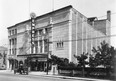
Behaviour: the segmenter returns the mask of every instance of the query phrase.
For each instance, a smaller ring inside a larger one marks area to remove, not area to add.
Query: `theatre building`
[[[47,63],[47,58],[49,58],[51,54],[62,58],[66,58],[69,59],[69,62],[73,62],[76,63],[77,61],[74,55],[79,55],[83,53],[83,52],[87,53],[92,54],[92,47],[96,47],[95,48],[104,40],[108,43],[110,44],[110,36],[109,38],[110,32],[110,16],[111,12],[109,10],[107,13],[107,18],[105,19],[100,20],[96,17],[94,17],[88,18],[79,12],[70,5],[63,8],[35,17],[33,21],[30,17],[30,19],[16,24],[10,27],[8,27],[8,31],[9,47],[8,47],[9,67],[7,68],[13,68],[13,60],[16,59],[19,61],[21,60],[24,62],[27,57],[29,57],[30,61],[30,65],[32,72],[33,70],[40,71],[44,71],[46,67]],[[34,20],[34,30],[32,27],[32,23]],[[32,35],[32,29],[34,33]]]

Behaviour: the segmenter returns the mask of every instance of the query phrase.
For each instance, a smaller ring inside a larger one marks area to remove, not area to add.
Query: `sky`
[[[40,16],[40,15],[53,11],[51,10],[56,10],[66,6],[71,5],[78,11],[87,17],[99,17],[97,18],[102,19],[106,18],[106,14],[107,10],[110,10],[112,14],[111,17],[111,33],[112,35],[116,35],[116,13],[115,15],[116,11],[116,0],[0,0],[0,46],[6,46],[4,47],[8,46],[8,32],[7,27],[9,27],[15,25],[15,24],[29,19],[30,17],[30,13],[32,12],[36,13],[36,16]],[[111,37],[111,45],[115,47],[116,47],[116,36],[112,36],[114,37]]]

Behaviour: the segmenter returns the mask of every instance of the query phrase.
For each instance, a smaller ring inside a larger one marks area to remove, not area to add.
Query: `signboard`
[[[36,60],[41,61],[47,61],[47,58],[32,58],[32,61],[35,62]]]

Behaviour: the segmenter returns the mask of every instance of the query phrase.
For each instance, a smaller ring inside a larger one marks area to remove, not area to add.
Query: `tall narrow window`
[[[12,39],[12,45],[14,45],[14,39]]]
[[[41,28],[39,31],[39,35],[42,35],[43,31]]]
[[[14,42],[15,46],[17,43],[17,39],[15,37]]]
[[[42,53],[42,40],[40,40],[39,43],[40,49],[40,53]]]
[[[35,53],[38,53],[38,41],[35,41]]]
[[[15,47],[15,55],[17,55],[17,49]]]
[[[38,31],[36,29],[35,33],[35,37],[36,39],[38,35]]]
[[[12,30],[12,35],[14,35],[14,30]]]
[[[11,45],[11,38],[9,41],[10,47]]]
[[[45,39],[44,42],[45,49],[44,50],[46,53],[48,50],[48,42],[47,41],[49,40]]]
[[[12,48],[12,56],[14,54],[14,50]]]
[[[11,55],[11,49],[9,49],[9,55]]]
[[[9,36],[11,36],[11,30],[9,30]]]
[[[15,34],[17,34],[17,29],[15,29]]]
[[[58,42],[56,44],[57,49],[58,48],[63,48],[64,46],[64,42],[62,41]]]

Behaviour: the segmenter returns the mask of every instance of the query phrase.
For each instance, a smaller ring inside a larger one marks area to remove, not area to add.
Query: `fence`
[[[70,67],[66,67],[58,66],[58,73],[61,75],[76,76],[80,76],[89,77],[97,78],[110,79],[112,78],[113,80],[114,74],[114,70],[110,68],[93,68],[87,67],[83,69],[84,68],[78,67],[72,67],[74,68]],[[84,72],[83,73],[83,71],[84,71]]]

